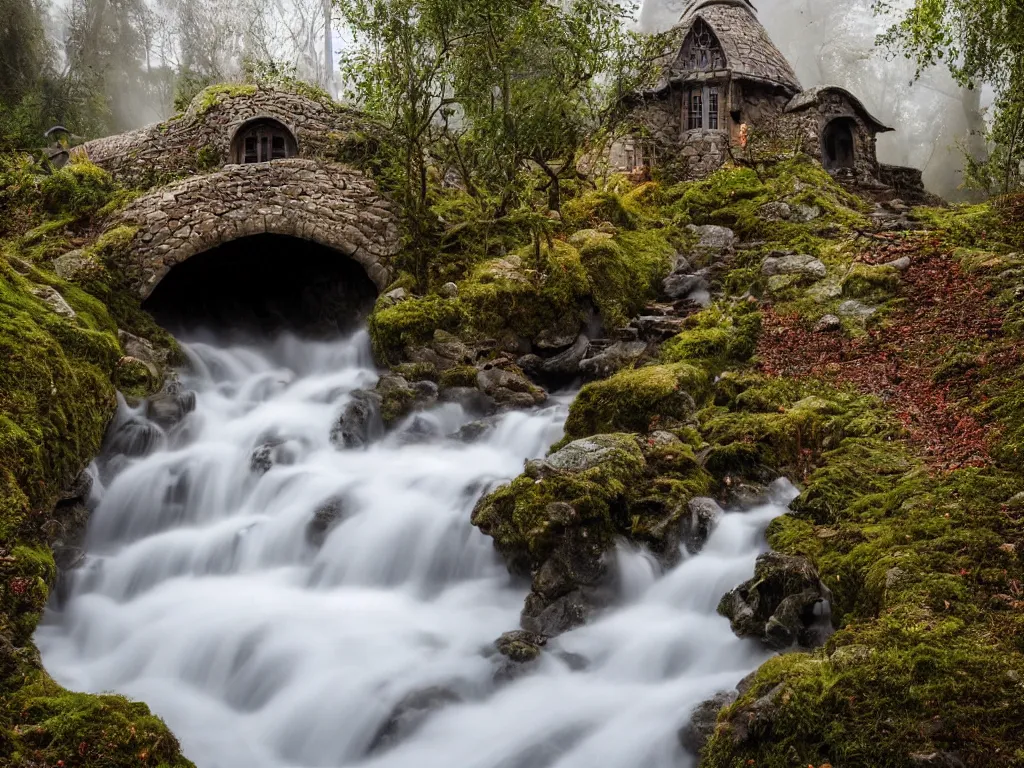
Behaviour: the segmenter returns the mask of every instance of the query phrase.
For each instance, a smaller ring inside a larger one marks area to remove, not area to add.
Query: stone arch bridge
[[[286,236],[326,247],[358,263],[379,292],[392,280],[392,259],[400,247],[398,209],[359,168],[374,153],[380,129],[361,114],[336,104],[325,93],[291,91],[269,86],[220,85],[201,92],[185,112],[159,124],[86,143],[79,151],[129,187],[149,189],[122,212],[112,226],[129,225],[137,230],[126,250],[119,252],[119,267],[141,299],[146,299],[172,269],[195,256],[243,238],[263,235]]]
[[[326,165],[310,159],[292,158],[264,164],[230,165],[214,173],[192,177],[161,188],[136,200],[123,213],[119,222],[138,228],[122,267],[141,298],[145,299],[172,268],[200,253],[244,237],[267,234],[291,236],[332,248],[359,263],[380,292],[391,280],[390,262],[400,243],[396,206],[378,192],[373,182],[357,170],[334,164]]]

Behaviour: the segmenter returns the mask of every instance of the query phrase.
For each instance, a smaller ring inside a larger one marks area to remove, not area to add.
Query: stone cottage
[[[672,165],[682,178],[702,178],[717,169],[731,156],[745,157],[760,147],[798,149],[820,159],[825,168],[865,188],[920,186],[920,171],[881,165],[876,156],[876,134],[893,130],[871,115],[860,100],[843,88],[827,86],[803,90],[790,64],[771,40],[749,0],[692,0],[678,25],[671,30],[658,81],[653,88],[631,97],[631,133],[611,146],[608,162],[614,170],[629,172],[642,167]]]

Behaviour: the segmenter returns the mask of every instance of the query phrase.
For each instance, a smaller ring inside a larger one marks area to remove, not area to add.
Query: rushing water
[[[525,458],[541,456],[560,435],[568,398],[554,398],[548,408],[502,415],[494,431],[473,445],[445,437],[473,418],[454,405],[439,406],[428,414],[435,438],[410,440],[399,431],[363,450],[336,450],[329,441],[330,429],[351,391],[376,381],[365,332],[349,340],[321,344],[286,338],[257,347],[197,341],[188,346],[194,369],[184,382],[198,393],[196,410],[146,457],[108,467],[95,490],[85,566],[75,573],[62,607],[52,606],[36,637],[49,671],[68,688],[116,692],[144,700],[167,721],[199,768],[372,765],[417,768],[493,768],[687,766],[692,760],[678,746],[677,732],[693,705],[734,684],[764,659],[764,651],[735,637],[714,610],[721,594],[750,576],[768,521],[785,510],[779,504],[725,515],[702,552],[663,574],[651,557],[624,544],[616,551],[620,602],[589,625],[552,641],[536,670],[510,681],[495,676],[494,638],[517,626],[526,586],[512,583],[488,540],[468,524],[473,503],[489,486],[518,474]],[[317,549],[306,530],[315,511],[329,500],[340,500],[341,520]],[[397,705],[416,693],[433,704],[420,724],[411,720],[380,738]],[[285,441],[276,453],[288,459],[261,476],[250,469],[250,453],[271,435]]]

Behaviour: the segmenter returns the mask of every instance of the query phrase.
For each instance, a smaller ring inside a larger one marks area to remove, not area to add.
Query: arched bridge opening
[[[263,233],[226,241],[174,265],[153,288],[142,305],[159,323],[173,332],[185,332],[205,329],[228,330],[262,335],[290,331],[306,336],[325,337],[354,330],[367,317],[377,295],[377,288],[361,264],[340,251],[313,241],[293,236]]]

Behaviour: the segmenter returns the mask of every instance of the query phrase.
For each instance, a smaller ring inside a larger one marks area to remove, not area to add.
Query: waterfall
[[[98,459],[85,561],[50,607],[35,636],[48,671],[70,689],[117,692],[145,701],[166,720],[199,768],[268,768],[363,765],[426,768],[629,767],[689,766],[676,734],[695,704],[733,686],[767,657],[758,644],[736,638],[715,609],[721,595],[750,576],[769,520],[784,512],[784,502],[726,514],[701,552],[666,573],[652,556],[623,542],[615,551],[620,597],[590,624],[550,641],[539,663],[519,675],[503,675],[493,642],[517,626],[527,585],[513,582],[487,539],[468,523],[479,496],[520,472],[525,459],[542,456],[560,436],[570,396],[553,396],[545,408],[504,413],[476,443],[451,436],[475,417],[454,404],[440,405],[363,449],[338,450],[330,440],[331,428],[352,392],[376,382],[366,331],[344,340],[311,343],[288,336],[249,346],[211,337],[184,345],[192,363],[182,382],[196,393],[196,408],[173,428],[147,426],[154,435],[144,456]],[[145,423],[142,412],[122,404],[120,422]]]

